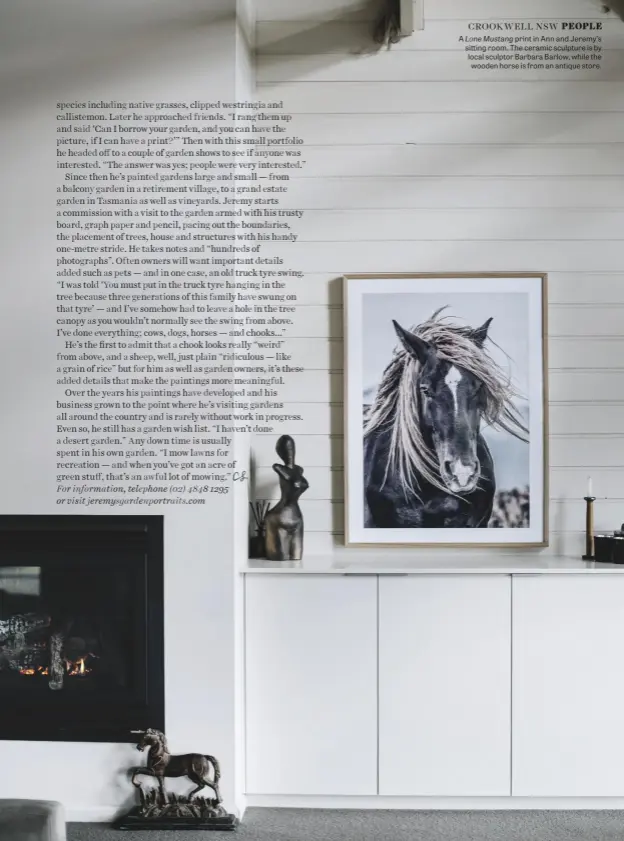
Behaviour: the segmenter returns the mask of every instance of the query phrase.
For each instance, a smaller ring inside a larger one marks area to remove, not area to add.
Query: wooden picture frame
[[[344,406],[345,544],[350,547],[541,548],[548,546],[548,452],[547,275],[543,273],[487,273],[351,274],[343,276],[344,324]]]

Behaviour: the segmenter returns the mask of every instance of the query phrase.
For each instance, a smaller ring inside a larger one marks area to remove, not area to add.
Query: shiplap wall
[[[288,410],[303,415],[305,423],[292,429],[311,486],[302,501],[306,523],[306,553],[325,553],[341,543],[343,527],[341,289],[336,279],[343,273],[384,272],[541,271],[549,273],[550,497],[551,553],[581,552],[587,476],[592,475],[597,496],[596,528],[613,529],[624,520],[624,252],[624,22],[604,16],[594,0],[424,0],[425,28],[387,52],[362,53],[370,10],[344,0],[257,0],[257,94],[260,99],[278,98],[293,118],[288,131],[305,139],[306,170],[292,182],[284,204],[307,211],[298,226],[299,241],[283,251],[289,265],[307,272],[297,287],[299,303],[288,351],[307,370],[287,383]],[[469,20],[498,18],[603,20],[603,69],[589,72],[473,72],[456,41]],[[255,437],[260,495],[278,489],[272,471],[275,435]]]

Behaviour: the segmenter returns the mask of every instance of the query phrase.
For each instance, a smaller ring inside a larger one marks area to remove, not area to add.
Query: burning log
[[[0,621],[0,669],[7,669],[13,671],[20,671],[24,668],[32,668],[35,674],[37,663],[37,649],[41,650],[41,646],[27,639],[28,636],[49,626],[51,620],[49,616],[32,613],[26,614],[16,614],[8,618]]]
[[[45,677],[51,690],[57,691],[63,688],[68,677],[81,679],[92,673],[91,659],[98,659],[98,655],[92,652],[87,641],[81,638],[68,636],[66,626],[59,630],[50,631],[57,624],[52,622],[51,617],[33,613],[15,615],[0,621],[0,671],[9,670],[25,676]],[[43,629],[43,633],[33,639],[26,639]]]
[[[65,663],[63,657],[64,634],[61,631],[50,635],[49,646],[49,651],[50,655],[49,664],[49,679],[48,683],[51,690],[60,690],[63,686],[65,675]]]
[[[5,620],[0,620],[0,643],[4,643],[16,638],[21,639],[28,634],[38,631],[50,625],[51,620],[49,616],[33,613],[26,614],[16,614]]]

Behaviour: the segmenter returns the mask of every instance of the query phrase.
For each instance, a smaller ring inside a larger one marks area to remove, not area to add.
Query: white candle
[[[592,489],[593,491],[592,484],[592,478],[588,476],[588,485],[587,494],[588,498],[593,496]]]

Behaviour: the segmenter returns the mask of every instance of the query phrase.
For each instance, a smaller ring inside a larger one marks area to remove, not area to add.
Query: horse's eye
[[[425,395],[423,396],[428,396],[430,392],[429,388],[426,384],[422,384],[419,386],[421,394]]]

